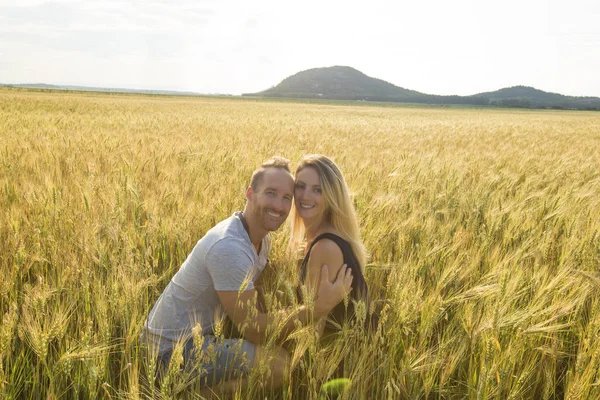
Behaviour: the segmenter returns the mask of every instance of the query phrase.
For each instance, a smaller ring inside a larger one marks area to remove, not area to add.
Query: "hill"
[[[396,86],[380,79],[372,78],[353,68],[345,66],[335,66],[327,68],[315,68],[300,72],[283,80],[279,85],[256,94],[271,97],[284,97],[321,98],[348,100],[408,101],[415,96],[421,96],[425,94]]]
[[[427,94],[396,86],[386,81],[368,76],[352,67],[344,66],[335,66],[323,68],[315,68],[299,72],[285,79],[276,86],[261,92],[242,94],[246,96],[295,98],[313,98],[339,100],[402,102],[434,104],[460,104],[507,107],[538,108],[574,109],[600,110],[600,98],[590,97],[575,97],[546,92],[528,86],[519,86],[468,96],[447,96]]]
[[[490,105],[516,107],[541,108],[574,109],[583,109],[596,110],[600,109],[600,98],[594,97],[580,97],[568,96],[556,93],[547,92],[527,86],[513,86],[515,87],[504,88],[497,91],[481,93],[474,96],[478,97],[487,98]]]

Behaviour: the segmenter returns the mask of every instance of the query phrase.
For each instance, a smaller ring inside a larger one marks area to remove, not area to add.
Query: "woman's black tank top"
[[[300,282],[304,283],[307,272],[307,266],[311,251],[314,245],[321,239],[329,239],[335,242],[341,249],[343,256],[343,262],[351,269],[353,277],[352,286],[352,290],[350,293],[350,297],[355,300],[363,300],[366,304],[368,311],[368,288],[358,261],[355,256],[349,243],[339,236],[332,233],[324,233],[315,238],[311,244],[303,260],[300,273]],[[337,305],[328,315],[328,319],[342,326],[354,317],[354,306],[351,300],[346,308],[344,301]],[[334,325],[329,323],[325,326],[327,331],[334,330]]]

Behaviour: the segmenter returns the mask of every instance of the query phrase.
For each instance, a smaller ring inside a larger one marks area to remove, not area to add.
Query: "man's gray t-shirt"
[[[215,315],[222,312],[221,306],[216,291],[239,291],[243,286],[245,291],[254,289],[254,282],[266,266],[270,245],[269,234],[264,238],[258,256],[240,219],[241,213],[235,213],[229,218],[216,225],[199,241],[157,301],[145,322],[143,334],[150,345],[154,345],[159,355],[171,349],[176,341],[189,339],[193,328],[199,323],[203,334],[211,332],[215,321]]]

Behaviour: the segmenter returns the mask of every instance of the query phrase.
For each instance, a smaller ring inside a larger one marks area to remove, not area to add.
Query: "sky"
[[[390,1],[374,0],[307,0],[290,2],[283,0],[140,0],[66,0],[46,1],[26,0],[12,1],[0,0],[0,83],[39,83],[144,89],[183,90],[204,93],[240,94],[265,90],[291,75],[306,69],[339,65],[351,66],[366,74],[405,88],[431,94],[469,95],[516,85],[532,86],[542,90],[576,96],[600,96],[600,0],[453,0]]]

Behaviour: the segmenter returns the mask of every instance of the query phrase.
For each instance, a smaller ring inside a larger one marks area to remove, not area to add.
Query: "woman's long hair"
[[[367,259],[367,252],[361,238],[356,214],[347,184],[340,170],[332,160],[323,155],[314,154],[304,156],[300,161],[296,169],[296,176],[303,168],[313,168],[319,175],[324,205],[323,216],[334,228],[339,236],[349,243],[363,273]],[[296,251],[304,239],[305,227],[302,219],[298,214],[294,203],[291,213],[291,233],[290,248],[292,252]]]

